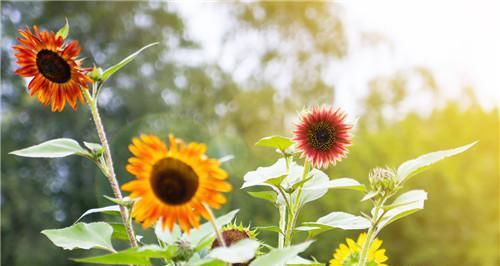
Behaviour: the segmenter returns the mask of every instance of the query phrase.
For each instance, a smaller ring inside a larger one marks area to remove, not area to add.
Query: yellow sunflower
[[[358,266],[359,257],[361,252],[362,246],[364,245],[366,238],[366,233],[361,233],[358,238],[356,242],[348,237],[346,240],[347,244],[341,244],[336,250],[333,257],[330,261],[330,266]],[[368,253],[367,266],[388,266],[383,262],[387,262],[388,258],[385,254],[385,249],[379,249],[382,244],[382,240],[375,239],[372,244],[370,248]]]
[[[23,77],[33,77],[28,86],[31,97],[36,94],[39,101],[45,105],[52,103],[52,111],[63,111],[66,101],[74,109],[76,109],[77,100],[83,103],[84,99],[82,93],[81,88],[87,88],[91,79],[85,75],[86,70],[80,67],[82,60],[77,58],[80,52],[80,48],[77,41],[72,41],[68,45],[61,36],[57,36],[54,32],[42,31],[41,32],[35,24],[33,33],[29,28],[19,30],[20,37],[16,39],[21,43],[12,47],[17,51],[16,56],[19,67],[15,73]]]
[[[190,228],[199,226],[199,215],[210,220],[210,215],[204,207],[203,203],[213,208],[218,208],[226,202],[226,197],[220,193],[231,191],[231,185],[226,182],[227,173],[220,168],[220,162],[215,159],[210,159],[205,155],[206,145],[199,143],[190,143],[186,145],[182,140],[176,139],[173,135],[169,135],[169,147],[155,135],[143,135],[139,138],[134,138],[128,149],[135,155],[128,160],[127,171],[134,175],[137,179],[123,185],[122,190],[131,192],[130,197],[137,200],[132,209],[132,216],[146,228],[151,226],[160,219],[164,227],[168,226],[169,230],[173,229],[174,224],[178,223],[184,231],[189,232]]]

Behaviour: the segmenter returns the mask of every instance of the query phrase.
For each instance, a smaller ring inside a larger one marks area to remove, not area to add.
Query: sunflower
[[[251,230],[250,227],[244,227],[241,223],[237,226],[235,223],[231,223],[223,227],[222,232],[222,237],[224,241],[227,246],[231,246],[237,242],[246,239],[250,239],[257,240],[257,233],[255,230]],[[250,262],[254,260],[255,257],[249,261],[245,263],[234,263],[230,266],[246,266],[250,265]],[[215,239],[212,244],[211,248],[213,249],[221,246],[220,240]],[[261,253],[258,249],[257,254]]]
[[[334,165],[348,154],[346,147],[351,144],[351,137],[348,131],[353,127],[345,122],[346,115],[340,109],[334,110],[329,106],[313,107],[312,110],[304,112],[300,115],[300,121],[296,126],[293,139],[296,141],[298,150],[302,151],[302,153],[311,163],[315,167],[327,167],[331,163]]]
[[[361,233],[358,238],[356,242],[349,238],[346,239],[347,245],[341,244],[336,250],[333,257],[330,261],[330,266],[358,266],[359,258],[361,251],[361,249],[364,244],[366,240],[366,233]],[[368,252],[367,266],[388,266],[384,263],[389,259],[385,254],[385,249],[379,249],[382,244],[382,240],[375,239],[372,244]]]
[[[86,88],[90,78],[85,75],[84,70],[80,68],[81,60],[76,59],[80,52],[80,48],[77,41],[66,44],[62,36],[56,36],[55,32],[40,31],[36,25],[33,27],[34,33],[28,28],[19,30],[19,34],[23,37],[17,38],[20,44],[13,47],[17,52],[15,55],[17,59],[16,63],[20,66],[15,73],[23,77],[33,77],[28,86],[31,97],[36,94],[39,101],[45,105],[52,103],[52,111],[62,111],[67,101],[72,108],[76,110],[76,103],[78,98],[83,104],[84,100],[80,87]]]
[[[146,228],[152,226],[156,221],[161,220],[162,226],[172,230],[176,221],[184,231],[189,232],[190,228],[199,226],[199,215],[210,220],[210,216],[203,203],[213,208],[218,208],[226,202],[226,197],[220,193],[231,191],[231,185],[226,182],[227,173],[220,168],[220,162],[214,159],[210,159],[205,155],[206,149],[205,144],[195,143],[186,144],[172,135],[169,135],[169,147],[155,135],[143,135],[139,138],[134,138],[128,149],[135,155],[128,160],[127,171],[136,176],[136,180],[127,183],[122,186],[122,190],[131,192],[130,197],[137,200],[132,209],[132,216]]]

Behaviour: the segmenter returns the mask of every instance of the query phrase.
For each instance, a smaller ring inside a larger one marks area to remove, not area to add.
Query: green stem
[[[358,266],[366,266],[367,261],[368,257],[368,253],[374,239],[375,239],[377,233],[377,228],[378,224],[382,217],[378,217],[383,205],[385,201],[385,200],[380,199],[382,200],[377,200],[375,203],[375,209],[374,213],[372,217],[371,225],[367,233],[364,244],[362,248],[359,261]]]
[[[284,233],[286,228],[287,210],[287,206],[285,205],[280,205],[279,208],[279,227],[280,231],[278,235],[278,248],[283,248],[284,246],[284,242],[285,238],[284,237]]]
[[[289,199],[287,198],[287,194],[281,186],[282,185],[277,185],[279,186],[276,186],[279,192],[283,198],[285,202],[285,205],[281,205],[277,208],[279,208],[279,227],[280,231],[278,237],[278,247],[282,249],[285,245],[285,237],[287,226],[287,222],[288,216],[291,211],[291,205]],[[289,175],[290,165],[292,158],[292,157],[287,155],[286,153],[282,152],[284,158],[286,163],[286,176],[288,176]]]
[[[287,247],[291,245],[292,244],[293,234],[296,224],[298,216],[300,212],[301,207],[300,205],[300,201],[302,193],[302,189],[304,184],[303,184],[298,188],[296,200],[297,201],[293,202],[293,206],[289,213],[288,221],[285,233],[285,247]],[[308,160],[306,160],[304,166],[303,173],[301,179],[301,181],[305,180],[308,176],[310,168],[310,165]]]
[[[123,199],[117,178],[114,170],[112,158],[107,138],[105,133],[103,124],[99,114],[96,100],[92,97],[87,89],[82,89],[85,98],[90,108],[91,113],[93,118],[100,141],[103,148],[104,164],[105,171],[101,168],[104,174],[107,178],[110,184],[113,191],[114,197],[119,200]],[[120,205],[120,212],[122,220],[124,224],[132,247],[136,247],[138,246],[134,231],[130,221],[128,211],[125,206]]]

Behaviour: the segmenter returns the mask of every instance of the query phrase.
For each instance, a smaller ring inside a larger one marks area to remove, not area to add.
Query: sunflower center
[[[246,232],[236,229],[229,229],[222,232],[222,237],[224,241],[227,246],[231,246],[234,243],[244,239],[249,238],[249,236]],[[217,238],[212,244],[212,248],[219,247],[221,246],[221,244]]]
[[[42,50],[38,52],[36,59],[36,64],[39,71],[43,76],[51,81],[58,83],[64,83],[70,80],[71,76],[71,69],[69,64],[59,55],[55,52],[48,50]]]
[[[150,179],[151,186],[156,196],[162,201],[167,204],[174,205],[179,205],[190,201],[197,191],[199,184],[198,175],[193,171],[192,167],[181,161],[173,158],[165,158],[154,164]]]
[[[334,127],[329,123],[322,121],[310,126],[308,132],[308,138],[309,142],[313,149],[320,151],[326,151],[330,149],[334,145],[336,138],[336,131]]]

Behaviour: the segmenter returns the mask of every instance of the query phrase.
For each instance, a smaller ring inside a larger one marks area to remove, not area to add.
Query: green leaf
[[[69,32],[69,24],[67,18],[65,20],[65,24],[61,29],[60,28],[56,34],[56,38],[60,37],[59,36],[63,38],[63,39],[67,39],[66,38]]]
[[[397,179],[400,184],[408,180],[413,176],[425,170],[433,164],[445,158],[461,153],[465,151],[477,143],[477,141],[470,144],[462,146],[457,148],[440,151],[428,153],[417,158],[406,162],[400,165],[397,171]]]
[[[235,243],[228,247],[219,247],[212,250],[207,256],[218,259],[232,264],[237,263],[244,263],[249,261],[254,258],[257,251],[260,245],[258,241],[251,239],[244,239]]]
[[[124,240],[128,241],[129,239],[126,228],[125,227],[122,223],[110,223],[111,227],[112,225],[113,231],[112,238],[115,239]]]
[[[178,240],[179,240],[182,234],[180,227],[176,224],[174,224],[172,231],[169,231],[166,227],[164,228],[161,222],[157,222],[155,228],[155,233],[157,238],[165,243],[169,245],[173,245]]]
[[[275,178],[268,179],[265,183],[270,184],[268,185],[276,186],[276,187],[280,185],[285,178],[288,176],[285,175],[280,176]]]
[[[383,216],[378,226],[378,230],[380,230],[384,227],[391,223],[409,215],[415,212],[424,208],[424,203],[427,198],[427,193],[422,190],[413,190],[402,194],[389,206],[393,206],[386,212],[382,214]]]
[[[362,201],[362,202],[370,199],[378,195],[379,193],[379,191],[369,191],[369,192],[365,194],[361,201]]]
[[[260,226],[255,228],[258,230],[269,231],[283,234],[284,235],[283,233],[278,226]]]
[[[103,222],[97,222],[95,223],[78,223],[62,229],[55,229],[43,230],[41,233],[45,235],[57,246],[67,250],[80,249],[87,249],[96,248],[115,252],[111,243],[111,236],[113,232],[112,226]]]
[[[162,248],[158,246],[152,245],[146,246],[127,249],[119,252],[94,257],[73,259],[76,261],[81,262],[102,264],[121,265],[127,265],[131,264],[140,265],[151,265],[150,259],[155,258],[159,258],[168,260],[172,258],[175,254],[177,249],[175,246],[170,246],[166,248]]]
[[[78,144],[75,140],[66,138],[60,138],[47,141],[40,144],[19,150],[13,151],[9,153],[15,155],[24,157],[39,158],[56,158],[63,157],[75,154],[80,155],[89,155],[87,151]]]
[[[274,204],[276,203],[277,196],[276,192],[272,191],[260,191],[256,192],[246,192],[253,197],[266,200]]]
[[[102,149],[102,148],[101,144],[96,143],[86,142],[84,140],[84,146],[88,148],[89,150],[94,151],[98,151]]]
[[[159,44],[159,42],[155,42],[147,45],[138,50],[121,61],[115,65],[111,67],[110,67],[103,72],[101,77],[102,81],[103,81],[107,80],[110,76],[116,72],[130,62],[139,54],[146,49],[152,46]]]
[[[205,257],[206,258],[194,260],[193,257],[194,257],[198,254],[196,254],[188,261],[187,265],[194,266],[227,266],[227,262],[226,264],[224,261],[217,259]]]
[[[272,181],[270,182],[275,183],[274,181],[277,181],[285,176],[287,172],[286,167],[286,162],[284,158],[280,158],[277,162],[270,166],[266,167],[258,167],[255,171],[251,171],[245,174],[244,178],[244,182],[241,188],[245,188],[255,186],[272,186],[266,181],[276,179]],[[291,168],[296,164],[292,163]]]
[[[303,187],[304,184],[313,178],[313,176],[311,175],[306,178],[295,183],[288,189],[287,190],[288,193],[291,193],[298,189],[299,187]],[[311,189],[310,186],[309,189]],[[312,189],[314,189],[313,187]]]
[[[298,189],[291,194],[292,202],[297,202],[298,200],[301,206],[318,199],[325,195],[329,189],[321,185],[327,183],[329,179],[327,175],[323,172],[317,169],[312,169],[310,173],[310,177],[303,185],[302,192],[300,195],[300,199],[297,197],[299,196]],[[299,182],[302,178],[303,171],[303,167],[301,166],[299,167],[293,167],[291,170],[288,178],[284,180],[284,184],[285,190],[289,190],[295,183]],[[280,203],[282,199],[281,194],[278,197],[278,202]]]
[[[283,152],[284,151],[289,147],[295,143],[289,138],[275,135],[273,136],[265,137],[261,139],[254,145],[259,146],[271,147],[276,148]]]
[[[119,205],[126,206],[124,207],[129,207],[133,205],[134,201],[129,198],[130,197],[125,197],[120,200],[112,197],[106,196],[108,195],[103,195],[103,197],[110,201]]]
[[[103,213],[107,214],[120,213],[120,207],[117,205],[111,205],[113,206],[108,206],[100,208],[96,208],[90,209],[83,213],[75,222],[76,223],[84,217],[84,216],[95,213]]]
[[[340,178],[336,179],[329,180],[325,183],[319,184],[313,187],[311,186],[307,188],[303,188],[306,189],[318,189],[322,188],[335,189],[347,189],[361,191],[366,191],[366,190],[365,186],[354,179],[350,178]]]
[[[297,245],[293,245],[289,247],[280,249],[273,249],[268,253],[255,259],[255,260],[250,263],[250,266],[270,266],[283,265],[290,260],[294,258],[300,253],[306,250],[313,241],[307,241]]]
[[[384,210],[387,211],[394,208],[406,205],[412,203],[426,200],[427,198],[427,193],[423,190],[411,190],[400,195],[392,204],[384,206]]]
[[[320,218],[315,222],[306,222],[295,230],[309,232],[309,236],[313,237],[321,233],[331,230],[335,228],[339,228],[345,230],[357,230],[369,228],[371,224],[369,220],[363,217],[354,215],[348,213],[342,212],[333,212]]]
[[[288,261],[286,265],[289,266],[323,266],[326,264],[315,261],[308,260],[303,258],[299,256],[297,256],[292,259]]]

